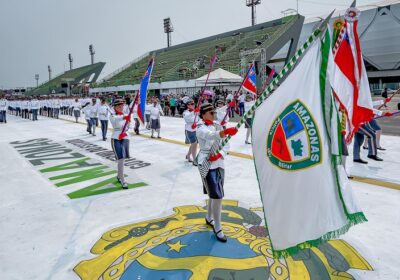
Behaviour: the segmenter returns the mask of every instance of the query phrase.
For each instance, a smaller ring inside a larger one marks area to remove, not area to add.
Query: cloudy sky
[[[40,84],[48,79],[47,65],[52,66],[53,76],[69,69],[68,52],[74,57],[74,67],[79,67],[90,63],[88,45],[93,44],[96,52],[95,60],[107,63],[103,71],[102,76],[110,73],[137,57],[151,50],[166,47],[166,36],[163,32],[163,19],[167,17],[171,18],[175,30],[172,36],[172,44],[177,44],[248,26],[251,24],[250,9],[245,6],[245,0],[130,0],[0,0],[0,89],[31,86],[36,84],[34,77],[36,73],[40,75]],[[351,4],[352,0],[299,0],[299,13],[308,17],[324,15],[335,8],[341,10]],[[281,11],[290,8],[296,9],[296,0],[263,0],[257,7],[257,22],[260,23],[281,17]],[[358,5],[376,3],[378,0],[357,0]]]

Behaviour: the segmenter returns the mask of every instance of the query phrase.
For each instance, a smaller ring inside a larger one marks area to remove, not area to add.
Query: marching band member
[[[186,104],[188,109],[183,112],[183,117],[185,121],[185,143],[190,145],[188,152],[186,155],[186,160],[188,160],[188,162],[193,162],[193,165],[197,165],[196,164],[194,160],[196,156],[197,152],[197,141],[196,132],[197,124],[195,123],[196,115],[197,111],[194,108],[194,101],[192,100],[188,100]],[[192,156],[192,161],[190,157],[190,156]]]
[[[113,104],[115,113],[110,115],[110,122],[114,130],[111,136],[111,145],[116,157],[118,169],[118,173],[117,178],[121,185],[123,189],[128,189],[128,185],[125,181],[124,176],[124,162],[125,158],[129,158],[129,135],[127,132],[130,126],[130,115],[124,115],[123,111],[124,105],[124,101],[121,99],[116,99]],[[123,132],[122,130],[126,121],[128,124]],[[120,135],[123,135],[122,139],[120,139]]]
[[[218,124],[214,122],[215,111],[213,105],[205,102],[200,108],[200,118],[203,120],[199,122],[196,134],[200,147],[200,151],[197,158],[200,174],[203,173],[205,166],[208,166],[205,177],[202,176],[204,193],[209,195],[208,211],[205,220],[207,225],[212,226],[217,240],[221,242],[226,242],[227,240],[222,230],[221,221],[222,199],[224,195],[224,191],[223,187],[224,183],[224,161],[227,151],[226,145],[221,152],[215,155],[210,154],[219,146],[221,140],[228,135],[232,136],[236,134],[238,130],[235,127],[224,129]]]

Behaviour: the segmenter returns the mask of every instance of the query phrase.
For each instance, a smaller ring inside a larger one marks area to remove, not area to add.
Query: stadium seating
[[[296,21],[297,16],[290,16],[275,21],[213,36],[203,39],[171,47],[153,51],[147,56],[123,70],[97,85],[97,87],[103,87],[134,84],[139,83],[146,68],[151,55],[155,57],[155,64],[152,76],[152,82],[161,82],[181,80],[195,79],[207,73],[209,62],[214,53],[218,45],[218,60],[214,68],[220,67],[233,73],[239,74],[240,70],[240,52],[249,49],[254,49],[257,47],[267,47],[292,25]]]

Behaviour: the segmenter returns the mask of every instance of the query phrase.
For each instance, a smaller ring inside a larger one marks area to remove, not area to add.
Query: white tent
[[[218,68],[210,73],[208,84],[212,84],[233,83],[241,83],[242,81],[242,77],[240,76],[227,71],[221,68]],[[195,80],[198,84],[205,83],[205,82],[207,78],[207,74]]]

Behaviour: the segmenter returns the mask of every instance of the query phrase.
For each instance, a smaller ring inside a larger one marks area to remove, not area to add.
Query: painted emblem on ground
[[[217,241],[210,227],[206,226],[204,222],[206,207],[192,205],[176,207],[173,214],[166,217],[133,224],[116,228],[104,233],[100,239],[96,242],[91,251],[98,256],[93,259],[80,262],[74,269],[81,279],[162,279],[166,280],[179,279],[247,280],[284,279],[355,279],[352,275],[347,272],[349,269],[372,270],[371,266],[356,250],[343,240],[330,241],[315,248],[305,249],[292,257],[278,259],[273,259],[268,233],[263,224],[261,208],[249,209],[239,206],[237,201],[224,200],[223,207],[223,229],[229,241],[224,244]]]
[[[267,145],[267,155],[272,164],[282,169],[289,170],[297,170],[311,167],[317,165],[322,161],[321,144],[318,127],[311,114],[307,108],[300,100],[296,100],[285,108],[274,121],[268,134]]]

